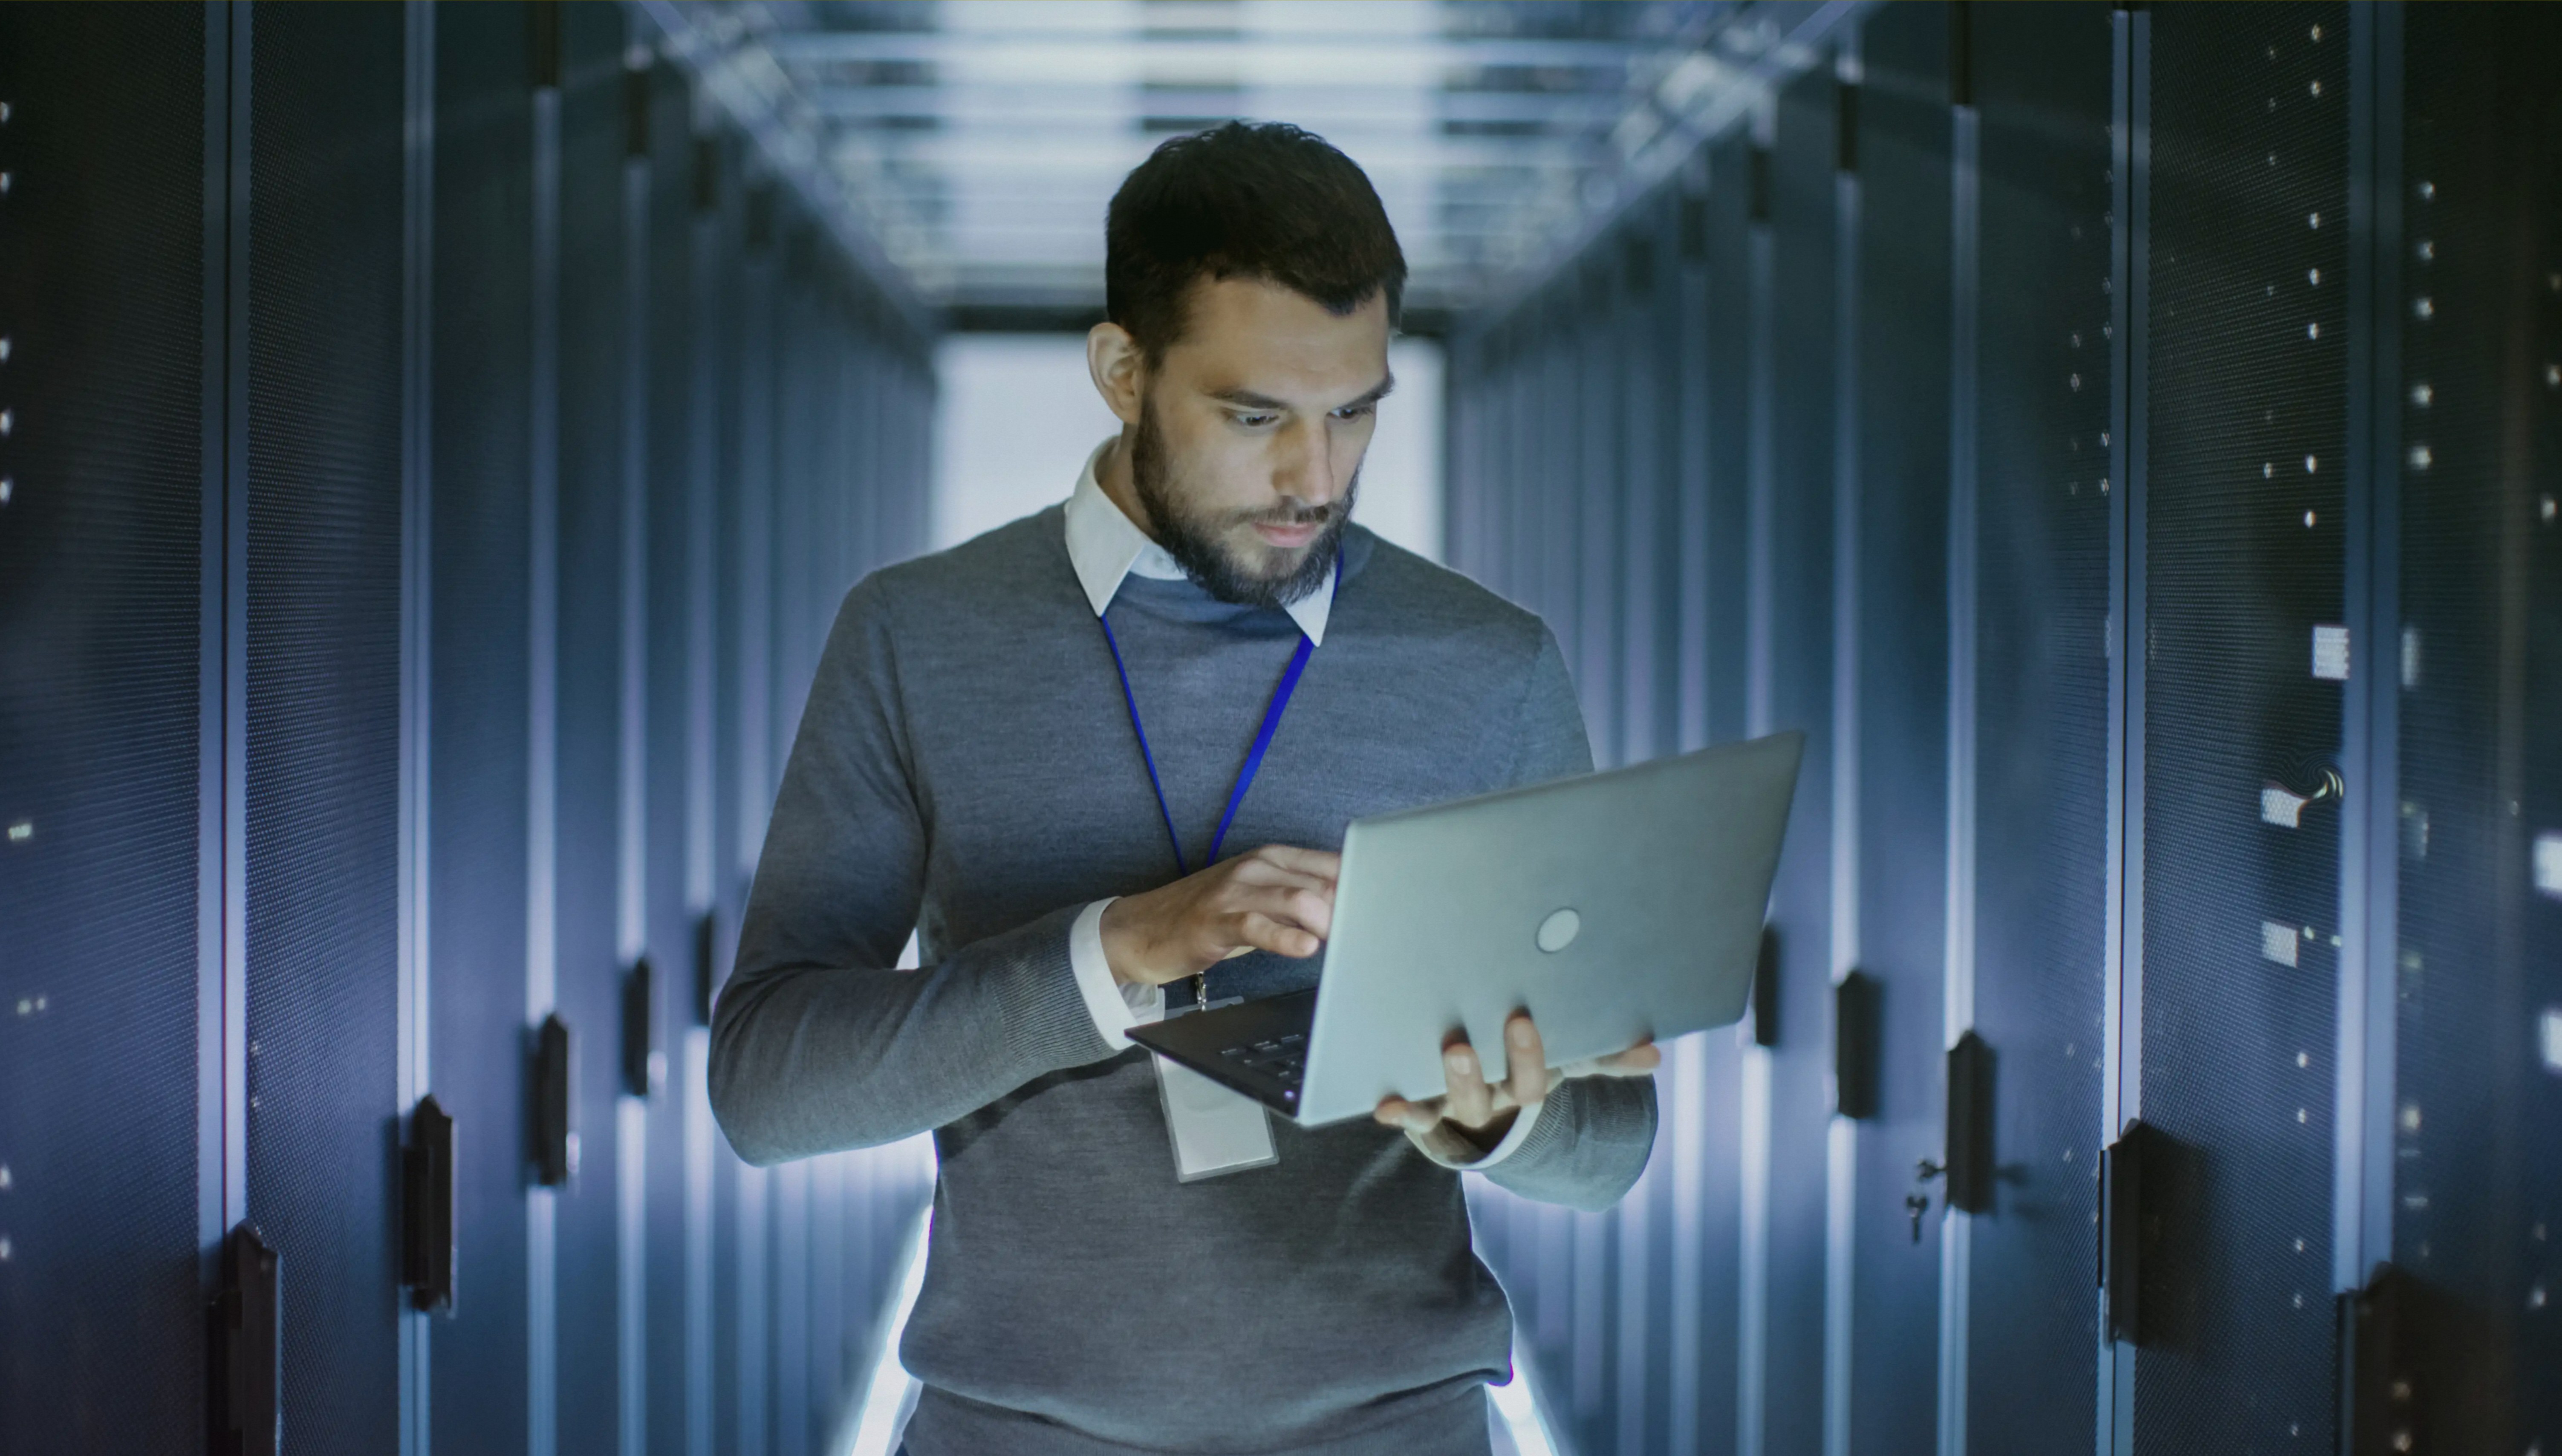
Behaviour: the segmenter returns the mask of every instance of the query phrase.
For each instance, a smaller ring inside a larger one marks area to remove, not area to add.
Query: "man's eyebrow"
[[[1270,411],[1279,411],[1288,408],[1287,402],[1241,388],[1209,391],[1209,397],[1219,402],[1243,408]],[[1337,408],[1349,408],[1372,405],[1389,394],[1396,383],[1390,374],[1370,390]]]

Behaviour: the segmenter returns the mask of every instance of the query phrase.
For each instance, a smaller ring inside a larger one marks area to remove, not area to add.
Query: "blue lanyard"
[[[1239,772],[1201,867],[1215,864],[1226,834],[1261,764],[1280,721],[1311,656],[1315,641],[1304,633],[1272,695],[1244,763]],[[1179,874],[1192,873],[1183,848],[1128,676],[1126,665],[1106,615],[1097,618],[1111,651],[1122,686],[1128,711],[1172,846]],[[1335,581],[1339,586],[1342,569],[1340,551],[1337,557]]]

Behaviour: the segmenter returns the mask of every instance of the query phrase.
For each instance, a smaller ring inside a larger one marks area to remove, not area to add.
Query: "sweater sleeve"
[[[1070,904],[914,971],[892,969],[918,915],[928,837],[901,712],[889,597],[876,575],[850,592],[831,630],[781,785],[743,923],[737,965],[717,1003],[709,1069],[712,1109],[739,1156],[757,1165],[890,1142],[946,1124],[1046,1073],[1116,1055],[1097,1029],[1070,965],[1070,931],[1083,906]]]
[[[1649,1158],[1657,1120],[1656,1088],[1652,1077],[1589,1076],[1566,1079],[1544,1099],[1529,1135],[1500,1162],[1486,1168],[1486,1179],[1525,1197],[1591,1210],[1611,1206],[1636,1183]],[[1527,786],[1591,771],[1592,762],[1588,738],[1566,669],[1553,635],[1543,630],[1521,706],[1512,784]]]

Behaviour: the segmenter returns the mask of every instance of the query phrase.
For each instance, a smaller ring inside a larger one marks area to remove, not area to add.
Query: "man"
[[[1508,1024],[1510,1077],[1489,1087],[1464,1042],[1446,1049],[1447,1098],[1381,1102],[1374,1120],[1307,1130],[1249,1115],[1269,1162],[1185,1181],[1168,1127],[1186,1114],[1125,1030],[1194,1000],[1273,995],[1314,983],[1346,824],[1355,818],[1588,771],[1588,745],[1556,643],[1539,620],[1350,524],[1358,470],[1380,398],[1405,266],[1375,193],[1350,159],[1297,128],[1232,124],[1163,145],[1116,194],[1107,221],[1108,319],[1088,335],[1090,372],[1124,429],[1094,454],[1070,500],[947,552],[875,573],[852,590],[837,617],[787,770],[713,1036],[711,1097],[740,1156],[761,1164],[935,1132],[940,1168],[928,1267],[900,1356],[924,1385],[905,1439],[914,1456],[1158,1452],[1485,1453],[1485,1382],[1507,1377],[1510,1334],[1504,1295],[1472,1252],[1457,1167],[1534,1197],[1594,1209],[1617,1200],[1643,1170],[1655,1124],[1649,1045],[1559,1079],[1524,1015]],[[890,970],[913,925],[925,968]]]

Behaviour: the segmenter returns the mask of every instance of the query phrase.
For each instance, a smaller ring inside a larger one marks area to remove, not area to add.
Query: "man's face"
[[[1196,581],[1222,600],[1275,607],[1300,599],[1322,583],[1352,513],[1361,460],[1372,434],[1377,402],[1388,390],[1386,304],[1378,294],[1343,317],[1287,287],[1257,279],[1231,278],[1195,283],[1183,336],[1146,375],[1131,455],[1132,483],[1157,538]]]

